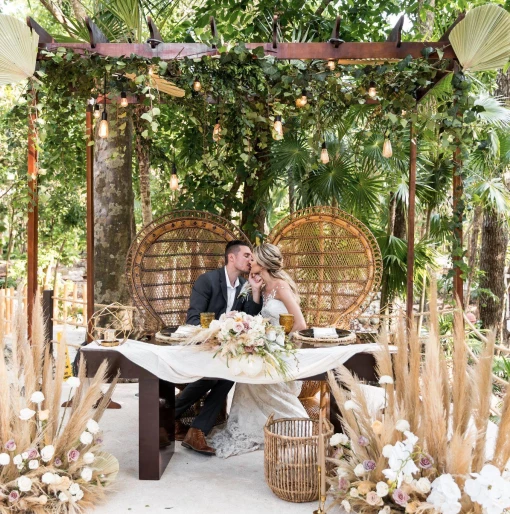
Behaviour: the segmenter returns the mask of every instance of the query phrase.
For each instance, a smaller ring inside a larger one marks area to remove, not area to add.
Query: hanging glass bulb
[[[326,144],[325,140],[322,144],[322,146],[320,158],[321,163],[326,164],[328,164],[330,160],[326,145]]]
[[[377,90],[374,82],[371,82],[369,86],[368,93],[368,94],[371,98],[375,98],[377,95]]]
[[[278,136],[283,136],[283,132],[282,119],[281,115],[275,115],[274,128],[275,131]]]
[[[334,71],[336,67],[336,64],[334,60],[329,60],[328,59],[327,66],[330,71]]]
[[[383,157],[387,158],[391,158],[392,156],[392,147],[391,142],[389,138],[385,138],[383,145],[382,154]]]
[[[104,138],[108,138],[109,132],[109,127],[107,119],[107,115],[106,110],[103,110],[102,115],[101,121],[99,125],[98,133],[99,137]]]
[[[175,191],[179,189],[179,185],[178,178],[176,171],[176,165],[174,160],[173,166],[172,173],[170,181],[170,190]]]
[[[201,91],[202,87],[202,86],[198,78],[198,77],[194,79],[193,85],[193,89],[196,93],[197,92]]]
[[[218,117],[214,126],[212,135],[213,141],[218,142],[221,138],[221,128],[220,121],[219,117]]]
[[[121,99],[120,103],[121,107],[125,108],[128,107],[128,102],[127,95],[125,91],[122,91],[121,94]]]
[[[94,107],[94,109],[93,114],[94,118],[99,119],[101,115],[100,108],[99,104],[96,103]]]
[[[296,107],[300,108],[304,107],[307,103],[307,95],[306,90],[303,90],[302,93],[301,98],[300,96],[297,100],[296,98]]]
[[[402,110],[401,113],[402,116],[406,116],[407,112],[406,110]]]

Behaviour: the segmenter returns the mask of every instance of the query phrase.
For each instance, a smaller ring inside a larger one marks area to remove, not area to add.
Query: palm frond
[[[487,91],[482,91],[474,101],[474,105],[482,107],[483,111],[477,112],[477,117],[484,123],[492,125],[501,128],[507,128],[510,124],[510,110],[505,105],[505,99],[501,96],[491,96]]]

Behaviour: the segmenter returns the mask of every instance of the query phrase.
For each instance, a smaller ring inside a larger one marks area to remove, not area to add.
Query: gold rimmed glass
[[[204,312],[200,314],[200,323],[202,328],[208,328],[211,323],[215,318],[215,313],[213,312]]]
[[[294,324],[294,315],[292,314],[286,313],[284,314],[280,314],[279,318],[279,322],[280,324],[284,329],[286,334],[288,335],[292,330],[292,328]]]

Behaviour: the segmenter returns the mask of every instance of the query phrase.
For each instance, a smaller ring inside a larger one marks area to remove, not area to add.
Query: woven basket
[[[333,338],[330,339],[326,338],[319,338],[307,337],[299,334],[299,332],[295,332],[293,335],[293,340],[296,345],[301,345],[301,348],[312,347],[328,347],[345,345],[352,344],[356,344],[357,342],[356,334],[352,332],[344,331],[349,333],[343,337]]]
[[[286,501],[300,503],[318,500],[318,441],[319,421],[305,418],[285,418],[274,420],[271,414],[264,428],[265,439],[264,452],[264,458],[265,478],[268,485],[275,495]],[[329,440],[333,433],[333,427],[328,420],[324,420],[325,429],[323,435],[325,448],[329,447]]]

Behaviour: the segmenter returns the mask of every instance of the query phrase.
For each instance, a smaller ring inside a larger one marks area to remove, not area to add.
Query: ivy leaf
[[[152,122],[151,125],[152,130],[155,132],[159,131],[158,130],[159,124],[155,122]]]
[[[118,117],[119,119],[124,118],[127,116],[127,112],[124,112],[118,115]]]
[[[125,122],[123,123],[118,127],[120,131],[124,131],[127,125],[127,123]]]
[[[141,133],[142,137],[147,138],[148,136],[148,131],[147,129],[145,130]]]
[[[141,119],[145,119],[146,120],[150,123],[153,121],[153,117],[148,113],[144,113],[141,115]]]
[[[241,152],[240,157],[245,163],[247,163],[249,159],[249,155],[246,154],[246,153],[242,153]]]
[[[154,107],[152,110],[152,115],[155,116],[160,115],[161,112],[159,108],[158,107]]]

